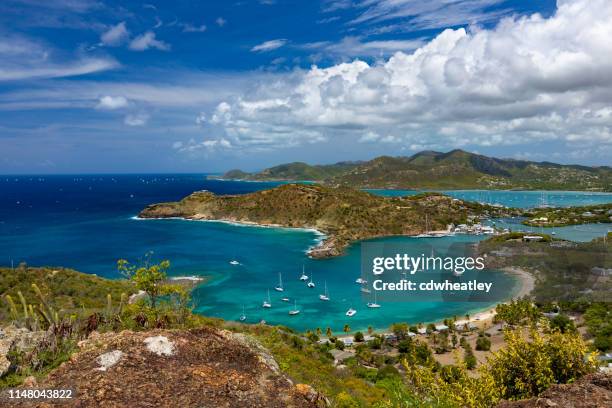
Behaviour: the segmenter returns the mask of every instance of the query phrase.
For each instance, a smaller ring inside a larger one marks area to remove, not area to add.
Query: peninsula
[[[275,180],[294,181],[309,180],[328,185],[338,185],[359,188],[444,189],[486,189],[561,190],[612,191],[612,169],[608,166],[593,167],[577,165],[563,165],[557,163],[495,158],[456,149],[448,152],[423,151],[408,157],[383,156],[367,161],[348,161],[324,165],[312,165],[300,162],[283,164],[265,169],[259,172],[249,173],[239,170],[230,170],[220,178],[229,179],[268,181]]]
[[[138,215],[142,218],[169,218],[178,217],[195,220],[213,220],[262,225],[316,229],[327,236],[319,246],[310,250],[310,257],[322,258],[340,255],[351,241],[393,235],[414,235],[431,231],[446,231],[449,225],[465,223],[470,219],[481,217],[519,215],[521,210],[508,209],[459,200],[439,193],[424,193],[413,196],[393,197],[384,197],[345,187],[335,188],[313,184],[286,184],[275,188],[242,195],[216,195],[207,191],[195,192],[180,201],[150,205]]]

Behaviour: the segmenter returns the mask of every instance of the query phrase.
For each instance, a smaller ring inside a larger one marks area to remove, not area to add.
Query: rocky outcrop
[[[504,401],[497,405],[497,408],[596,408],[612,407],[612,374],[597,373],[586,376],[571,384],[553,385],[548,389],[539,397],[518,401]]]
[[[0,328],[0,376],[4,375],[9,369],[11,365],[8,355],[11,349],[18,351],[24,351],[34,347],[46,337],[47,333],[43,331],[31,331],[25,328],[19,328],[12,325]]]
[[[79,344],[80,350],[45,379],[36,384],[36,388],[71,388],[76,390],[76,398],[61,404],[67,407],[286,407],[320,407],[326,405],[326,400],[312,388],[300,384],[295,385],[281,373],[274,359],[255,339],[250,336],[212,328],[201,328],[192,330],[157,330],[145,332],[130,332],[95,334]],[[41,407],[54,406],[48,402],[39,401],[18,405]]]

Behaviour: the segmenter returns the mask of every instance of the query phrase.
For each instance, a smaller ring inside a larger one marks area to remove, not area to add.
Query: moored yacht
[[[264,308],[269,308],[273,307],[271,306],[270,293],[268,289],[267,295],[267,299],[263,301],[262,306]]]
[[[282,276],[280,272],[279,273],[279,281],[278,285],[274,288],[276,291],[283,292],[284,290],[282,282]]]
[[[293,309],[288,312],[290,316],[291,315],[296,315],[300,313],[300,311],[297,307],[296,300],[294,303],[294,309]]]
[[[354,316],[357,312],[355,309],[351,308],[350,307],[346,313],[346,316],[350,317]]]
[[[315,284],[312,279],[312,275],[311,274],[310,280],[307,285],[310,288],[314,288],[315,286]]]
[[[325,282],[325,285],[324,294],[320,294],[319,297],[320,300],[324,301],[328,301],[330,300],[327,288],[326,280]]]
[[[239,319],[241,321],[245,321],[247,317],[246,316],[245,312],[245,308],[243,304],[243,311]]]
[[[376,292],[374,292],[374,302],[368,302],[367,305],[368,308],[380,308],[381,306],[381,305],[377,303],[376,294]]]
[[[304,282],[308,280],[308,276],[305,273],[304,266],[303,264],[303,268],[302,273],[299,279],[300,281],[304,281]]]

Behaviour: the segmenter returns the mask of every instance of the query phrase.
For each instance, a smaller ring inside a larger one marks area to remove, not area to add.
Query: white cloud
[[[83,75],[115,68],[119,65],[114,59],[106,58],[77,57],[72,59],[65,57],[61,59],[56,57],[54,49],[34,39],[16,35],[0,35],[0,81],[21,80],[43,78],[58,78]]]
[[[499,8],[506,0],[476,0],[472,1],[458,0],[431,0],[427,1],[417,0],[371,0],[352,4],[351,7],[357,7],[362,10],[359,16],[352,20],[350,24],[375,24],[383,22],[400,21],[378,29],[385,31],[410,31],[450,27],[471,24],[479,24],[494,21],[511,12],[508,8]]]
[[[110,110],[114,110],[122,108],[128,106],[128,101],[125,97],[121,96],[112,96],[109,95],[100,97],[99,101],[96,107],[97,109]]]
[[[252,53],[253,52],[266,52],[274,50],[282,47],[287,43],[287,39],[274,39],[276,40],[272,40],[266,41],[251,48]]]
[[[335,43],[327,41],[303,44],[298,46],[298,48],[324,54],[336,58],[365,57],[379,57],[388,56],[398,51],[413,51],[426,43],[422,39],[400,40],[386,40],[364,41],[359,37],[348,36],[343,38],[340,42]]]
[[[143,34],[133,39],[129,44],[129,48],[135,51],[143,51],[147,50],[151,48],[155,48],[159,50],[166,51],[170,50],[170,45],[161,40],[157,40],[155,33],[151,31],[148,31]]]
[[[125,21],[111,27],[105,32],[101,36],[101,44],[109,46],[117,46],[125,42],[129,37],[129,33],[126,27]]]
[[[221,27],[225,26],[227,22],[228,21],[221,17],[218,17],[215,21],[216,24],[220,27]]]
[[[225,150],[232,149],[233,147],[232,143],[228,140],[224,138],[208,139],[203,140],[199,142],[192,138],[188,142],[184,142],[178,141],[173,143],[172,148],[180,152],[191,153],[195,153],[199,151],[209,151]]]
[[[139,113],[137,114],[130,114],[126,115],[124,119],[124,123],[129,126],[143,126],[147,123],[149,119],[149,115],[145,113]]]
[[[187,23],[185,24],[183,24],[183,32],[203,32],[207,30],[207,26],[202,24],[202,25],[197,26]]]
[[[559,0],[557,13],[546,19],[539,15],[504,19],[493,29],[448,29],[413,52],[397,52],[386,61],[372,65],[358,60],[325,68],[314,67],[307,71],[296,71],[277,80],[263,82],[234,99],[228,99],[212,112],[211,123],[220,126],[234,145],[251,146],[295,145],[323,140],[331,135],[350,135],[365,142],[376,133],[381,141],[423,146],[490,146],[552,141],[578,145],[592,142],[593,146],[612,145],[612,47],[612,3],[606,0]]]

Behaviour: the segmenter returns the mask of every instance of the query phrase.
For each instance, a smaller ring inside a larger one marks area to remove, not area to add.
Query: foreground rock
[[[554,385],[549,388],[539,397],[525,400],[509,402],[507,401],[498,404],[497,408],[598,408],[612,407],[612,374],[597,373],[584,377],[572,384]]]
[[[325,399],[314,390],[300,385],[295,385],[279,371],[274,359],[252,338],[213,328],[204,328],[190,331],[157,330],[145,332],[135,332],[107,333],[91,337],[80,344],[80,351],[41,382],[35,388],[71,388],[76,390],[76,398],[60,405],[70,407],[284,407],[314,407],[325,406]],[[19,406],[49,407],[54,405],[49,402],[33,402]]]

